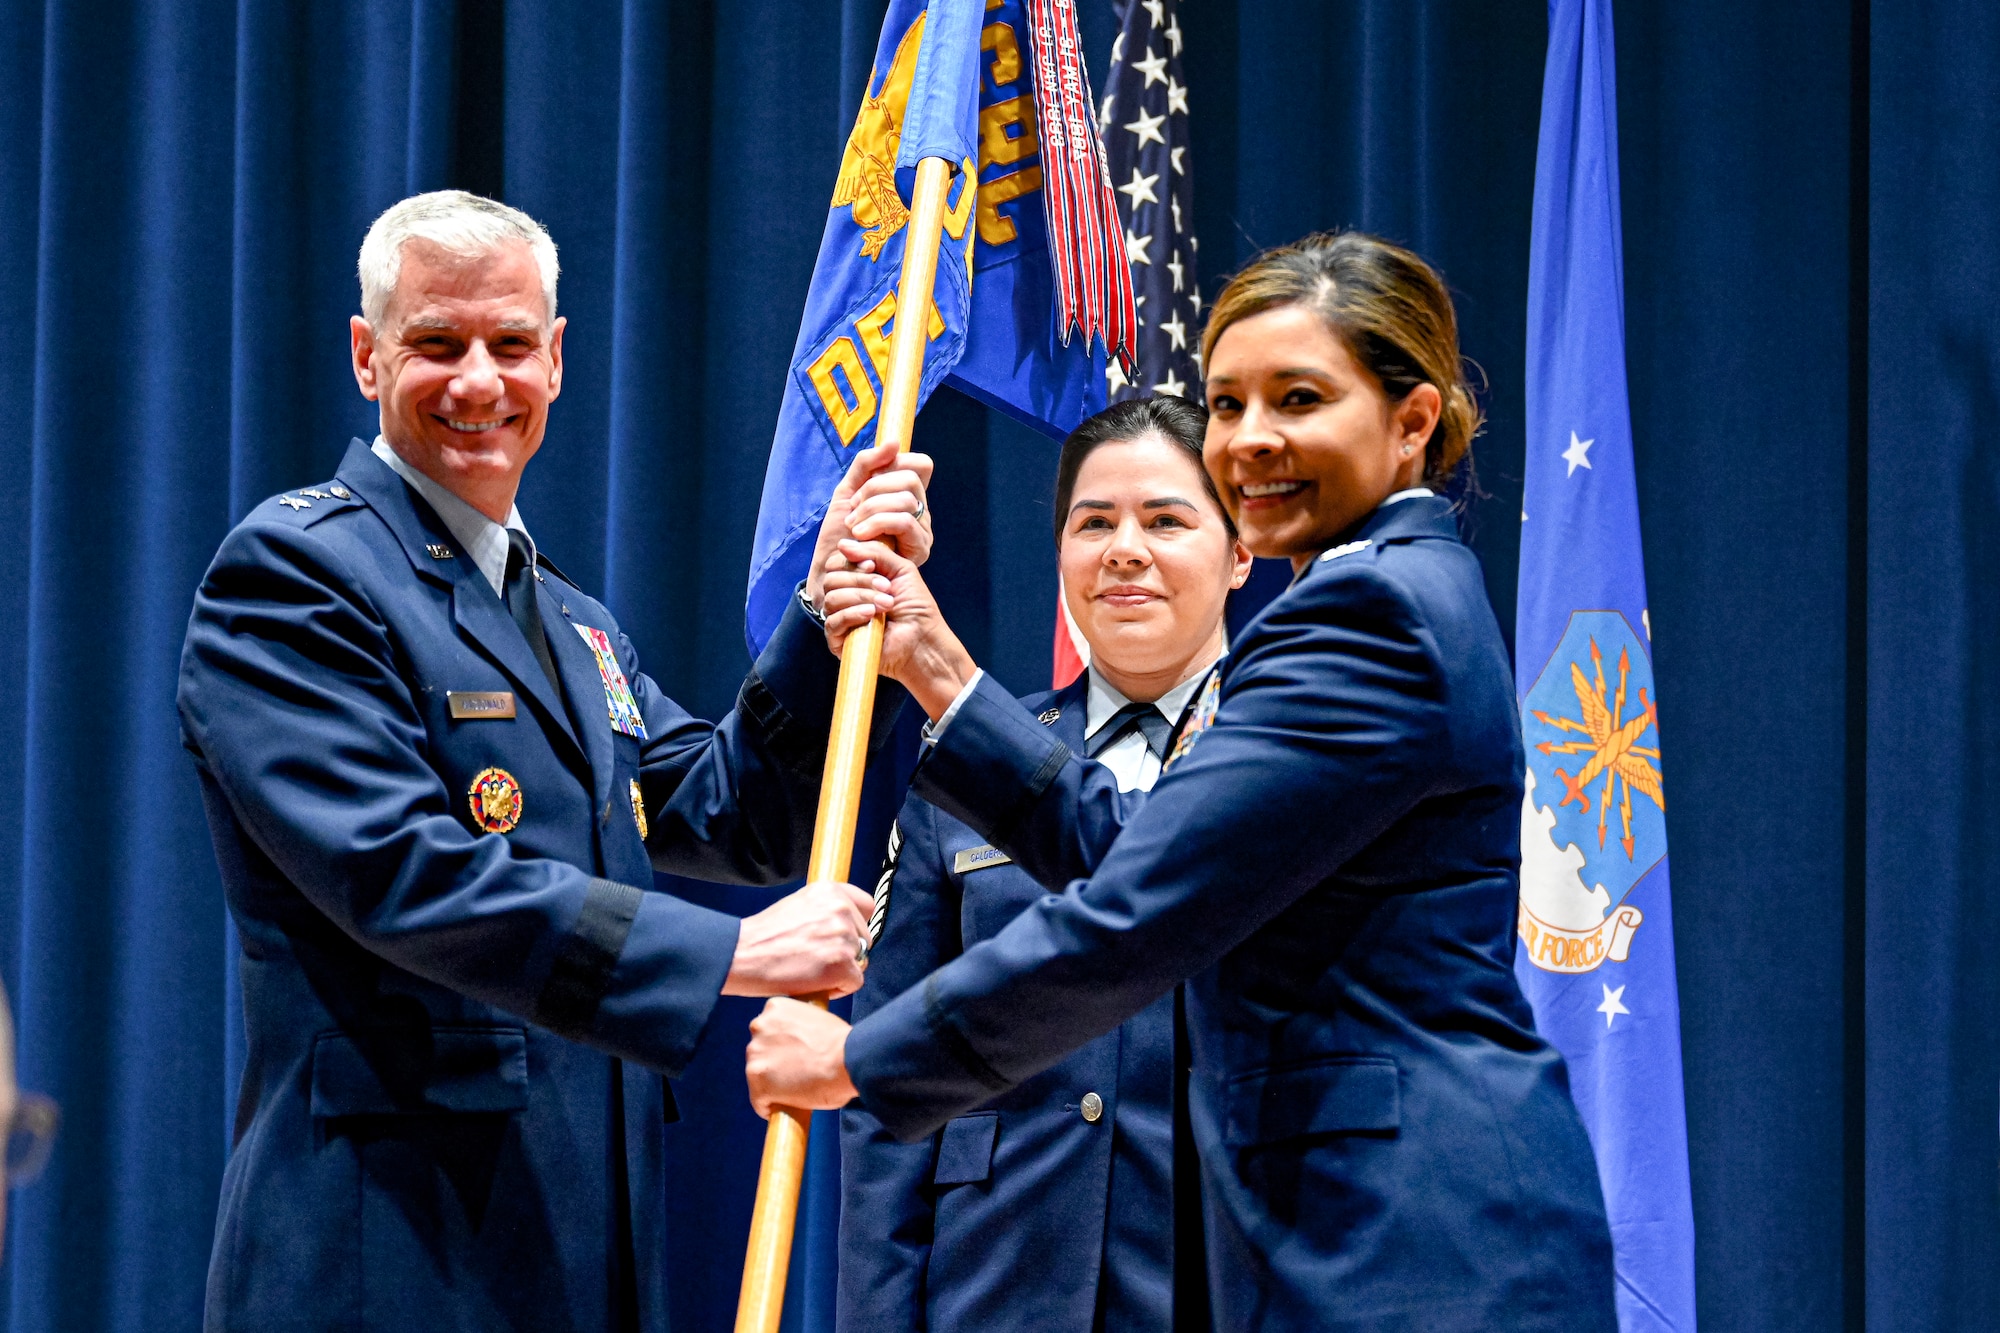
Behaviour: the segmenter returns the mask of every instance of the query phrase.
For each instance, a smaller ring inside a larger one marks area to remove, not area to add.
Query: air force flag
[[[773,632],[796,583],[803,578],[826,502],[855,453],[873,444],[895,322],[915,163],[936,155],[960,164],[949,197],[918,403],[943,380],[1059,439],[1104,402],[1106,333],[1113,351],[1129,346],[1131,298],[1120,233],[1113,272],[1104,240],[1075,203],[1110,205],[1080,55],[1075,51],[1073,0],[890,0],[870,77],[845,148],[784,393],[754,538],[745,627],[753,656]],[[1044,187],[1060,187],[1064,227],[1053,266]],[[1058,277],[1098,279],[1066,310]],[[1066,103],[1083,108],[1081,120],[1061,112]]]
[[[1529,293],[1526,404],[1528,434],[1516,638],[1517,681],[1527,753],[1517,971],[1542,1031],[1565,1055],[1575,1098],[1596,1151],[1614,1241],[1621,1330],[1694,1330],[1693,1244],[1657,694],[1653,674],[1625,369],[1611,0],[1553,0],[1535,186]]]

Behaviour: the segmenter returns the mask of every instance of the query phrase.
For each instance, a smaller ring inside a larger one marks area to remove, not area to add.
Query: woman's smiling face
[[[1399,402],[1390,403],[1377,379],[1361,366],[1316,312],[1299,304],[1267,310],[1231,323],[1215,342],[1207,368],[1206,391],[1210,414],[1203,457],[1251,552],[1260,557],[1286,557],[1300,567],[1398,490],[1421,483],[1426,445],[1439,420],[1443,399],[1434,384],[1420,384]]]
[[[1203,664],[1219,650],[1227,593],[1249,575],[1249,555],[1227,532],[1224,517],[1208,494],[1192,451],[1151,433],[1098,446],[1079,468],[1059,550],[1062,587],[1071,615],[1091,647],[1093,666],[1130,698],[1151,698],[1180,681],[1191,664]]]

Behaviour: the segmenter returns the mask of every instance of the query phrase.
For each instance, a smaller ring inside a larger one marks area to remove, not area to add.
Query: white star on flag
[[[1603,1002],[1595,1009],[1606,1016],[1606,1028],[1610,1030],[1616,1015],[1630,1015],[1630,1011],[1621,1001],[1627,987],[1622,985],[1614,990],[1606,984],[1600,982],[1603,993]]]
[[[1186,115],[1188,111],[1187,89],[1169,77],[1167,81],[1167,105],[1169,114],[1176,112]]]
[[[1135,264],[1152,264],[1147,249],[1152,240],[1151,233],[1140,237],[1128,228],[1126,234],[1129,262]]]
[[[1182,54],[1182,35],[1176,15],[1169,22],[1164,34],[1170,42],[1172,49],[1172,54],[1177,57]]]
[[[1577,433],[1573,429],[1569,447],[1560,455],[1569,463],[1567,475],[1572,475],[1579,466],[1590,469],[1591,465],[1587,456],[1589,448],[1595,443],[1594,439],[1579,440]]]
[[[1145,74],[1145,87],[1155,82],[1168,82],[1166,71],[1166,58],[1153,53],[1149,48],[1147,54],[1147,59],[1131,62],[1131,68]]]
[[[1166,142],[1162,129],[1167,119],[1165,115],[1149,116],[1142,106],[1138,114],[1138,119],[1125,125],[1126,129],[1138,138],[1134,149],[1141,148],[1149,141],[1158,143],[1164,146]],[[1172,151],[1178,154],[1179,148]],[[1176,161],[1176,172],[1179,169]]]
[[[1171,319],[1161,323],[1160,328],[1170,336],[1174,350],[1186,350],[1186,328],[1176,311]]]
[[[1166,394],[1176,396],[1185,396],[1186,384],[1180,380],[1170,371],[1165,380],[1152,386],[1152,391],[1156,394]]]
[[[1201,311],[1202,299],[1199,289],[1195,288],[1190,291],[1188,299],[1193,307],[1195,315],[1199,317]]]
[[[1182,291],[1184,268],[1176,250],[1166,265],[1172,275],[1174,291]],[[1178,215],[1175,222],[1178,228]],[[1178,210],[1176,205],[1176,215]]]
[[[1177,175],[1184,174],[1184,168],[1182,162],[1182,156],[1185,151],[1185,146],[1176,145],[1168,150],[1173,173]],[[1164,121],[1165,117],[1160,118]]]
[[[1109,395],[1114,395],[1121,389],[1128,386],[1130,382],[1125,375],[1119,358],[1113,357],[1106,362],[1106,375]]]
[[[1131,207],[1135,210],[1143,203],[1159,203],[1158,197],[1153,188],[1159,179],[1158,174],[1144,175],[1135,166],[1130,183],[1116,187],[1119,192],[1127,195],[1132,202]]]
[[[1164,7],[1164,0],[1142,0],[1142,6],[1149,14],[1151,18],[1151,27],[1158,28],[1165,22]]]

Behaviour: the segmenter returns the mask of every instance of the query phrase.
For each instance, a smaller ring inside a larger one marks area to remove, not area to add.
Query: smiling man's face
[[[497,522],[506,522],[525,465],[542,443],[549,407],[561,389],[563,320],[549,321],[539,271],[526,242],[509,242],[480,257],[465,259],[417,238],[404,245],[397,285],[377,329],[358,316],[351,320],[353,367],[363,396],[381,403],[381,429],[388,443],[406,461]]]

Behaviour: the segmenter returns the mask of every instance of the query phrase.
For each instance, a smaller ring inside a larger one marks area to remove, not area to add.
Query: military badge
[[[469,802],[473,820],[482,830],[492,833],[508,833],[518,826],[523,813],[523,793],[517,780],[505,770],[495,767],[483,769],[473,780],[469,792]]]
[[[632,779],[629,785],[630,800],[636,826],[642,841],[649,837],[649,829],[641,786],[637,779]]]
[[[1220,670],[1218,665],[1210,674],[1198,697],[1197,701],[1172,748],[1162,766],[1163,772],[1188,753],[1201,733],[1213,724],[1219,706]]]
[[[643,741],[647,739],[645,725],[607,634],[602,630],[574,623],[574,628],[590,648],[596,660],[605,690],[608,714],[613,730]]]
[[[1665,854],[1664,801],[1651,662],[1643,644],[1623,615],[1614,611],[1578,611],[1522,704],[1528,759],[1522,817],[1522,855],[1518,926],[1524,957],[1541,970],[1572,974],[1592,971],[1606,961],[1624,962],[1644,915],[1628,898]]]

